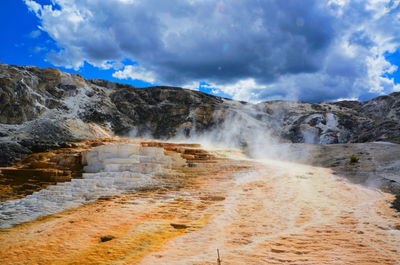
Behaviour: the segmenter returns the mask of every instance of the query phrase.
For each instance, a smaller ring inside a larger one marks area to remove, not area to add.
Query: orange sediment
[[[276,161],[247,161],[217,158],[214,154],[224,152],[206,152],[195,146],[180,146],[149,142],[143,145],[162,147],[168,152],[180,152],[187,160],[187,167],[172,169],[171,173],[159,177],[173,185],[161,189],[103,199],[90,204],[8,229],[0,230],[0,260],[5,264],[169,264],[217,264],[216,248],[220,250],[222,264],[355,264],[359,265],[376,264],[397,264],[400,259],[400,223],[394,210],[389,207],[391,195],[361,186],[349,183],[334,175],[327,169]],[[102,237],[107,237],[108,241],[102,242]]]
[[[216,248],[220,249],[223,264],[371,264],[398,264],[400,257],[400,224],[393,209],[389,208],[390,195],[349,183],[333,175],[326,169],[273,161],[264,161],[264,168],[260,168],[255,172],[238,177],[234,183],[224,184],[228,190],[225,200],[208,225],[196,232],[172,239],[164,247],[163,251],[146,256],[140,264],[216,264]]]
[[[193,160],[199,159],[196,154],[201,154],[202,164],[192,163],[189,157],[187,164],[191,163],[191,167],[174,168],[166,175],[158,176],[166,183],[171,184],[166,188],[133,194],[104,198],[96,202],[68,211],[40,218],[34,221],[19,225],[9,229],[0,229],[0,260],[5,264],[136,264],[148,254],[161,251],[166,242],[174,238],[199,230],[207,224],[213,213],[212,205],[219,203],[225,198],[221,195],[222,191],[204,190],[205,186],[209,185],[215,180],[226,178],[230,173],[234,173],[250,167],[247,162],[230,162],[226,159],[219,159],[210,154],[203,156],[208,153],[192,145],[180,145],[177,151],[175,144],[160,143],[158,147],[164,147],[167,152],[180,152],[184,154],[187,150],[194,155]],[[206,160],[211,159],[221,161],[209,168]],[[104,236],[110,237],[109,241],[101,242]],[[142,145],[149,146],[148,142]]]

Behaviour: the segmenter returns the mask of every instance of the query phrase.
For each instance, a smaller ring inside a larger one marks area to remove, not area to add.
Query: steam
[[[311,144],[332,142],[328,133],[325,137],[320,136],[320,131],[333,131],[337,126],[336,118],[332,115],[327,115],[328,122],[322,127],[315,128],[308,125],[307,123],[300,126],[300,130],[302,134],[302,138],[297,140],[304,142],[306,144],[294,144],[288,140],[291,136],[286,134],[294,133],[298,135],[298,132],[292,132],[289,126],[297,121],[299,115],[290,115],[290,110],[298,108],[303,108],[302,103],[282,101],[271,104],[254,104],[228,100],[224,100],[224,104],[214,107],[211,119],[208,113],[204,114],[204,110],[202,107],[192,108],[187,114],[185,118],[185,122],[178,124],[179,128],[175,131],[168,131],[174,135],[160,139],[157,135],[158,128],[151,128],[144,126],[140,126],[136,128],[132,128],[127,136],[133,138],[143,138],[163,140],[170,142],[179,142],[198,143],[208,149],[240,149],[249,157],[255,159],[267,159],[280,160],[310,164],[314,157],[312,151]],[[307,118],[310,119],[321,116],[323,118],[321,114],[315,114]],[[201,115],[207,115],[204,119]],[[288,136],[283,138],[284,134]]]
[[[258,106],[251,104],[243,104],[236,102],[226,101],[230,108],[214,111],[212,120],[215,125],[210,130],[199,130],[194,118],[190,125],[180,129],[174,137],[168,139],[168,141],[201,143],[204,147],[211,149],[216,148],[229,148],[240,149],[246,153],[249,157],[257,159],[266,159],[295,160],[301,157],[308,156],[308,152],[299,152],[299,149],[294,150],[291,143],[286,142],[279,136],[280,132],[276,128],[281,128],[283,119],[279,117],[279,112],[273,116],[269,115]],[[196,117],[195,113],[191,113],[191,117]]]
[[[301,149],[295,148],[291,142],[286,141],[280,137],[284,124],[285,108],[273,110],[272,115],[263,109],[263,105],[244,103],[226,100],[224,103],[229,106],[223,108],[214,110],[210,123],[214,125],[209,128],[204,129],[196,117],[201,115],[198,109],[192,109],[188,114],[186,118],[187,122],[181,125],[173,136],[163,139],[169,142],[177,142],[198,143],[208,149],[240,149],[251,158],[258,159],[273,159],[291,161],[306,160],[310,155],[306,148]],[[131,138],[138,138],[157,139],[151,131],[141,128],[132,128],[127,136]],[[314,139],[307,142],[314,142]],[[289,101],[284,104],[290,104]],[[309,139],[305,136],[305,140]]]

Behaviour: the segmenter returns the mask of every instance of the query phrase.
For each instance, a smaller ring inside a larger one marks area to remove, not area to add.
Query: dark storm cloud
[[[114,74],[119,78],[135,78],[152,80],[162,84],[181,85],[204,81],[236,98],[248,100],[263,100],[276,97],[309,100],[333,100],[338,98],[357,97],[370,90],[376,93],[389,92],[399,88],[391,80],[380,77],[387,71],[393,71],[393,67],[384,59],[383,54],[399,46],[399,36],[398,1],[371,0],[361,1],[332,0],[328,1],[312,0],[256,0],[252,1],[240,0],[223,1],[207,0],[108,0],[54,0],[60,8],[56,10],[49,6],[41,6],[30,0],[26,0],[28,7],[40,17],[43,30],[48,32],[61,49],[50,53],[48,58],[56,65],[77,68],[81,67],[85,61],[102,68],[114,67],[125,58],[137,62],[139,66],[127,66]]]
[[[156,67],[157,73],[167,69],[168,74],[161,79],[170,82],[183,82],[195,79],[223,83],[227,83],[240,79],[252,77],[267,82],[272,81],[282,75],[317,71],[320,67],[321,59],[329,46],[332,38],[332,30],[330,26],[332,19],[329,15],[318,15],[317,1],[274,1],[233,1],[232,5],[221,3],[215,7],[209,4],[202,9],[209,10],[207,16],[193,18],[197,23],[190,26],[190,31],[185,31],[179,34],[172,34],[166,37],[168,47],[152,60],[148,58],[141,59]]]

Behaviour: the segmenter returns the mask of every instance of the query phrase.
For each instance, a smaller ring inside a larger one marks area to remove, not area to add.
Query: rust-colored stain
[[[69,181],[73,178],[80,178],[82,175],[82,152],[92,149],[94,147],[102,145],[132,143],[150,147],[163,147],[167,153],[172,152],[181,153],[184,158],[195,163],[213,163],[216,157],[199,148],[200,144],[179,144],[139,140],[124,138],[98,138],[96,139],[90,139],[85,141],[65,144],[65,147],[49,152],[34,153],[26,157],[13,166],[0,168],[0,202],[3,201],[21,198],[45,188],[50,185],[60,182]],[[193,153],[188,157],[185,153]]]
[[[226,159],[221,159],[203,150],[199,149],[199,145],[184,145],[150,142],[140,142],[141,146],[164,147],[166,152],[175,152],[190,156],[186,156],[187,166],[180,168],[173,168],[169,174],[158,176],[166,183],[173,183],[166,188],[145,192],[102,199],[96,202],[65,212],[40,218],[35,221],[19,225],[10,229],[2,229],[0,235],[0,259],[3,264],[136,264],[148,254],[162,250],[164,244],[173,238],[199,230],[207,224],[212,214],[210,206],[221,202],[223,197],[222,192],[207,191],[201,188],[210,184],[212,179],[226,178],[228,173],[234,173],[250,167],[247,162],[232,162]],[[74,149],[75,154],[83,150],[90,149],[90,145],[85,142]],[[52,157],[61,151],[57,150],[53,153],[36,155],[36,157]],[[23,168],[23,162],[16,167],[16,171]],[[117,142],[130,142],[130,140],[124,139]],[[29,161],[33,160],[32,156],[24,160]],[[116,142],[107,140],[106,144]]]
[[[5,264],[217,264],[216,248],[220,250],[222,264],[355,264],[359,265],[376,264],[398,264],[400,257],[400,223],[393,209],[389,207],[391,195],[349,183],[333,175],[327,169],[276,161],[248,161],[218,158],[214,152],[207,152],[196,146],[183,146],[154,142],[143,142],[142,145],[162,147],[168,152],[180,153],[188,161],[185,167],[171,169],[170,173],[158,177],[171,185],[155,190],[133,194],[105,198],[90,204],[0,231],[0,260]]]

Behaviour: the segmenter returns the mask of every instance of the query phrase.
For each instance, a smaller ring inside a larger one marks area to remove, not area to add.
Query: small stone
[[[106,236],[101,236],[100,239],[101,242],[105,242],[110,241],[116,238],[114,237],[116,236],[108,235],[104,235]]]
[[[184,224],[180,224],[172,223],[170,224],[173,228],[178,229],[184,229],[188,228],[188,226]]]

